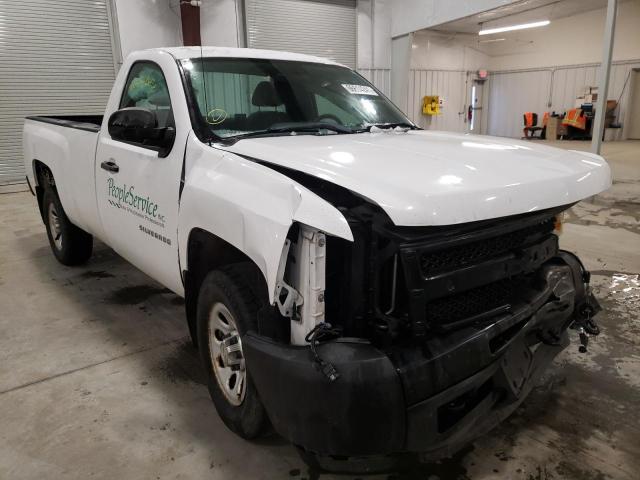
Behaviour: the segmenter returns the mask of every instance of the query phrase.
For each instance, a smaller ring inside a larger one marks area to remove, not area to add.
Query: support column
[[[607,11],[603,41],[603,54],[598,87],[598,98],[596,104],[596,114],[592,131],[592,142],[591,149],[593,153],[600,154],[604,128],[610,71],[611,67],[612,53],[614,41],[616,14],[617,10],[617,0],[608,0]]]
[[[413,33],[394,38],[393,37],[391,47],[391,100],[406,114],[408,107],[408,83],[410,68]]]
[[[182,28],[183,46],[201,46],[200,20],[200,6],[194,6],[184,1],[180,2],[180,8]]]

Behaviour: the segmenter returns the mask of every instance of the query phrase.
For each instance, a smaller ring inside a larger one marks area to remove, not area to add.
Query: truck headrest
[[[252,95],[252,105],[260,107],[275,107],[279,106],[283,103],[273,85],[268,81],[263,81],[258,83]]]

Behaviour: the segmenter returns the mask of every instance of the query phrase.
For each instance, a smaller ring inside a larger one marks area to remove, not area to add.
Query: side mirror
[[[175,129],[172,127],[158,127],[158,123],[156,115],[154,111],[148,109],[135,107],[130,107],[115,111],[110,117],[108,123],[108,132],[112,139],[136,145],[157,151],[160,157],[166,156],[170,151],[175,139]]]

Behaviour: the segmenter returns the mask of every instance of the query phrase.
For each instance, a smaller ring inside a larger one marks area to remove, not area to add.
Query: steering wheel
[[[315,120],[317,122],[321,122],[326,119],[327,120],[329,120],[338,125],[344,125],[341,121],[336,115],[330,113],[326,113],[324,114],[318,115]]]

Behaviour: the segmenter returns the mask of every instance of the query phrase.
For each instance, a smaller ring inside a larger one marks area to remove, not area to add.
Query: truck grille
[[[469,318],[477,317],[482,314],[510,304],[513,300],[514,288],[514,282],[510,279],[504,279],[447,297],[441,298],[427,303],[426,310],[426,317],[429,324],[436,328],[441,327]]]
[[[538,223],[515,231],[446,249],[438,250],[422,254],[420,258],[420,264],[423,275],[428,276],[441,271],[456,269],[472,264],[481,262],[485,259],[489,259],[520,248],[524,246],[530,241],[552,232],[554,227],[554,218],[550,217]]]
[[[523,280],[528,286],[542,265],[556,255],[558,250],[557,239],[553,234],[555,215],[560,208],[553,211],[541,212],[472,225],[464,225],[436,231],[430,235],[415,238],[400,246],[408,306],[407,312],[414,337],[424,336],[429,332],[445,332],[471,325],[495,321],[496,316],[507,314],[529,288],[523,288]]]

